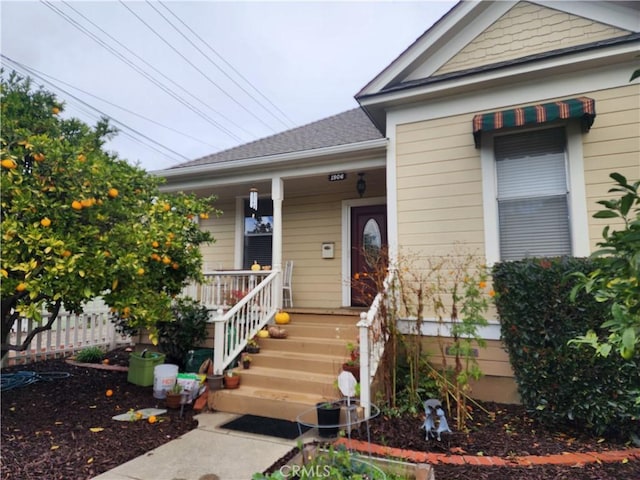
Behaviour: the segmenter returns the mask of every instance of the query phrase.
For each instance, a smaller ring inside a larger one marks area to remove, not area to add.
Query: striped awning
[[[587,97],[579,97],[555,102],[475,115],[473,119],[473,132],[476,149],[480,146],[482,132],[506,128],[546,123],[562,119],[580,119],[583,132],[588,131],[592,125],[595,117],[595,101]]]

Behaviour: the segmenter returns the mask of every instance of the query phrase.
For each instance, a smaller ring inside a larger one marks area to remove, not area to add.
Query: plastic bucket
[[[164,399],[168,390],[172,388],[176,382],[178,373],[178,366],[171,364],[162,364],[156,366],[154,369],[153,397],[159,399]]]

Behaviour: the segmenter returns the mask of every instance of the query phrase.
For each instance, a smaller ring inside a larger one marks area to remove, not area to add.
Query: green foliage
[[[417,416],[424,413],[423,402],[430,398],[439,398],[441,390],[441,385],[438,381],[438,374],[430,364],[428,356],[423,353],[420,360],[415,383],[413,380],[413,370],[406,361],[400,361],[397,366],[396,379],[397,377],[397,394],[393,405],[384,404],[380,407],[384,415],[395,417],[399,417],[406,413]]]
[[[403,307],[410,316],[416,319],[413,338],[402,335],[401,340],[407,352],[411,372],[409,390],[415,393],[422,358],[421,351],[421,327],[427,310],[430,306],[443,332],[448,331],[451,335],[438,337],[441,356],[442,372],[431,372],[439,380],[440,396],[446,404],[450,415],[454,415],[451,400],[453,400],[458,428],[465,429],[466,420],[470,417],[467,403],[471,390],[470,382],[482,375],[475,354],[476,348],[487,346],[478,329],[488,324],[485,317],[493,291],[488,291],[487,282],[488,273],[482,257],[469,251],[461,245],[455,245],[451,253],[443,256],[422,258],[419,263],[407,259],[403,261],[399,273],[400,294]],[[447,351],[453,358],[453,364],[448,364]]]
[[[154,341],[155,322],[169,320],[171,299],[180,292],[190,279],[200,279],[202,259],[198,246],[213,240],[209,233],[200,230],[192,218],[209,216],[211,199],[197,199],[193,196],[160,194],[159,187],[161,180],[103,150],[104,142],[115,133],[103,119],[93,128],[75,119],[63,119],[58,116],[64,108],[54,95],[42,89],[33,90],[30,82],[12,74],[6,78],[3,72],[0,85],[2,122],[0,133],[1,181],[1,243],[2,351],[26,349],[34,336],[28,336],[20,346],[6,344],[10,329],[18,317],[27,317],[41,322],[43,309],[53,312],[51,323],[61,307],[78,314],[89,299],[101,296],[117,317],[132,328],[149,328]],[[51,328],[49,324],[38,327],[36,333]]]
[[[104,352],[98,347],[89,347],[80,351],[76,356],[76,361],[83,363],[99,363],[103,360],[104,356]]]
[[[496,294],[495,301],[502,325],[502,334],[515,375],[522,401],[540,420],[557,428],[566,422],[599,434],[608,433],[613,434],[627,432],[634,427],[630,420],[640,418],[640,405],[635,402],[640,390],[640,371],[637,362],[625,360],[618,356],[596,357],[589,350],[569,345],[568,341],[588,329],[601,333],[601,325],[609,310],[608,302],[598,302],[584,291],[576,292],[575,302],[570,301],[570,294],[575,283],[574,272],[589,273],[598,265],[592,260],[570,258],[532,259],[496,264],[493,269],[493,278]]]
[[[572,293],[572,298],[583,288],[599,302],[604,302],[610,305],[611,313],[610,318],[602,325],[603,331],[599,334],[592,330],[576,339],[575,342],[589,344],[595,349],[597,354],[606,357],[615,348],[624,359],[640,358],[637,346],[640,342],[640,285],[639,281],[640,263],[640,181],[630,184],[624,176],[614,172],[609,176],[618,184],[608,192],[619,194],[617,199],[598,201],[606,208],[593,215],[597,218],[622,220],[623,229],[613,230],[608,224],[603,231],[603,241],[597,244],[601,248],[591,256],[599,259],[595,269],[587,273],[576,272],[578,282]]]
[[[184,369],[184,365],[189,351],[206,339],[207,321],[209,317],[207,308],[192,299],[182,298],[174,302],[172,309],[173,320],[158,323],[158,329],[159,343],[161,351],[166,354],[166,362],[178,365],[180,369]]]

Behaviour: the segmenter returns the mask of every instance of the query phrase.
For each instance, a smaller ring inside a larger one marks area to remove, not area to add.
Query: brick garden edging
[[[579,453],[570,452],[542,456],[532,455],[508,457],[507,458],[491,456],[467,455],[455,455],[440,453],[414,451],[382,446],[352,439],[341,438],[335,441],[335,445],[344,445],[349,449],[380,456],[396,458],[416,463],[442,464],[492,466],[521,466],[544,465],[561,465],[572,466],[576,465],[601,462],[606,463],[621,462],[627,460],[640,460],[640,448],[634,448],[618,451],[610,451]]]

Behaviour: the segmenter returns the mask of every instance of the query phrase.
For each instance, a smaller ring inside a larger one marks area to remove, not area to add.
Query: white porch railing
[[[244,271],[242,272],[222,272],[206,273],[207,277],[213,277],[207,286],[203,285],[201,301],[212,310],[210,321],[214,323],[214,369],[216,374],[222,374],[225,370],[242,351],[250,339],[275,316],[278,308],[278,297],[282,293],[276,288],[279,272],[262,271],[258,272]],[[225,312],[229,304],[227,295],[236,291],[238,287],[243,295],[235,305]]]
[[[357,325],[359,329],[360,369],[360,401],[365,410],[366,417],[370,416],[371,406],[371,384],[374,378],[383,355],[388,336],[385,326],[387,320],[385,316],[394,308],[393,297],[390,293],[391,287],[395,278],[394,270],[390,270],[388,275],[383,284],[383,291],[377,294],[368,311],[361,313],[360,320]]]
[[[108,307],[100,299],[88,303],[83,312],[77,315],[61,309],[50,330],[45,331],[35,336],[26,351],[9,351],[3,361],[5,365],[23,364],[51,358],[55,358],[71,354],[88,347],[101,347],[106,350],[115,348],[121,345],[129,345],[133,343],[130,337],[117,332],[115,326],[109,318],[110,313]],[[8,342],[14,345],[20,345],[29,334],[36,328],[47,323],[50,317],[49,312],[44,312],[42,322],[36,322],[31,319],[20,319],[13,325]]]
[[[225,310],[234,305],[250,292],[254,288],[263,281],[263,279],[273,272],[265,270],[254,271],[248,270],[236,270],[224,271],[220,271],[204,272],[205,281],[201,284],[193,283],[184,288],[182,296],[188,296],[198,301],[209,309],[214,310],[221,308]]]

